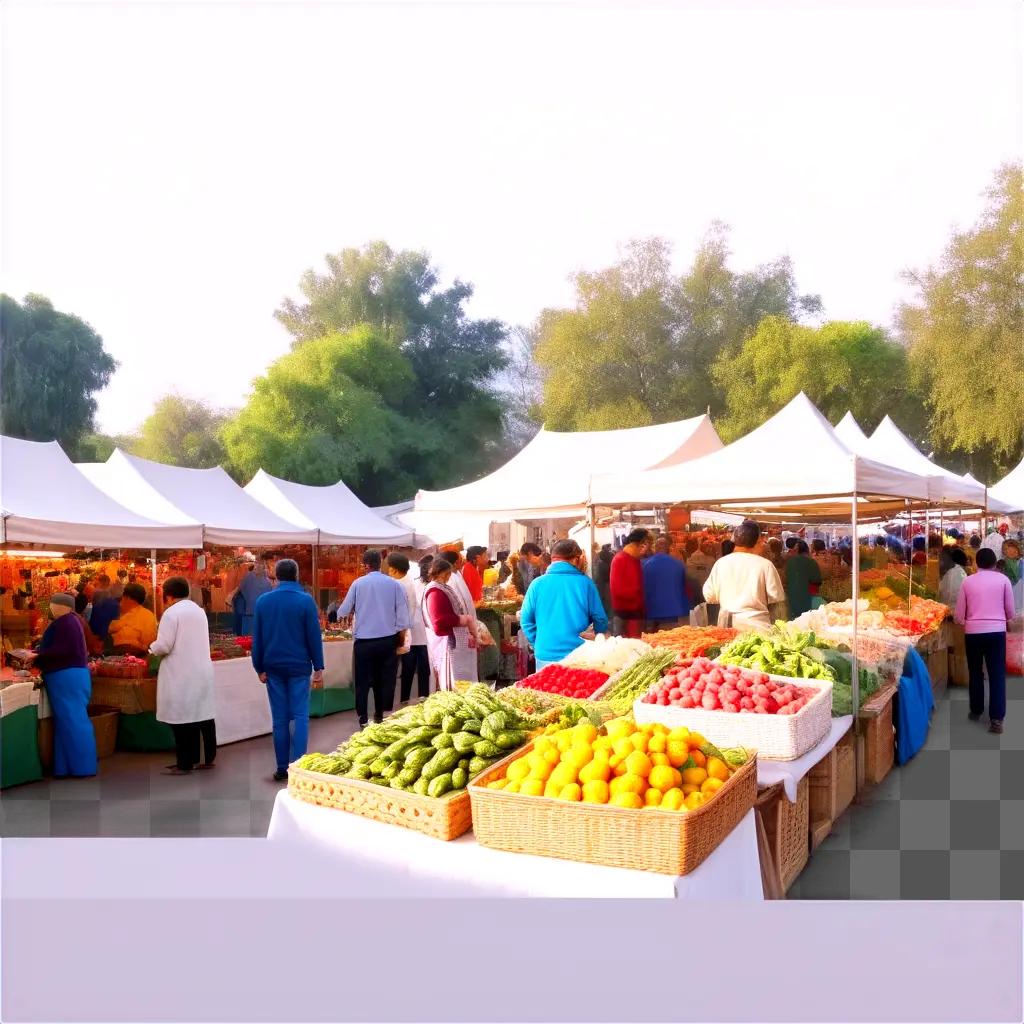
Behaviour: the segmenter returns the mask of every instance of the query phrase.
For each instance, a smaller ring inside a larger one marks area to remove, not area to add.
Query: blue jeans
[[[274,747],[278,772],[285,772],[289,764],[306,753],[308,740],[311,677],[307,675],[290,677],[267,671],[267,691],[271,710]]]

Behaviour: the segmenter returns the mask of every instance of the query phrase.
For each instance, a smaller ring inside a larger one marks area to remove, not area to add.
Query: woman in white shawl
[[[453,689],[455,681],[476,681],[478,677],[477,664],[477,642],[474,632],[475,618],[461,597],[449,584],[453,566],[442,558],[435,558],[431,566],[430,581],[423,594],[423,613],[426,626],[428,651],[431,668],[439,689]]]

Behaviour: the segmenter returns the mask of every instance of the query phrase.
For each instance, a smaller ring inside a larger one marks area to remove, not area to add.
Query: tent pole
[[[314,599],[319,614],[321,610],[318,566],[319,560],[318,556],[319,548],[319,532],[318,539],[312,546],[312,587]]]
[[[153,609],[154,615],[159,614],[158,607],[157,580],[157,551],[154,547],[151,551],[151,580]]]
[[[860,557],[860,549],[858,527],[858,494],[856,489],[857,473],[857,456],[854,454],[854,484],[851,518],[853,536],[852,543],[851,581],[852,587],[852,623],[853,633],[851,690],[853,721],[852,727],[854,740],[855,766],[855,788],[861,777],[863,756],[860,740],[859,715],[860,706],[859,661],[857,652]]]
[[[594,507],[592,504],[588,504],[587,508],[589,524],[589,536],[590,542],[587,557],[587,563],[590,571],[589,574],[593,580],[596,567],[596,556],[594,551],[596,544],[596,527]]]

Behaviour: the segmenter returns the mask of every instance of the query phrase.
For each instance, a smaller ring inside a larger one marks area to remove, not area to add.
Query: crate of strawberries
[[[607,673],[595,670],[574,668],[558,664],[549,664],[540,671],[521,680],[516,684],[518,687],[556,694],[575,699],[588,699],[610,679]]]
[[[680,657],[633,707],[636,722],[659,722],[670,727],[686,727],[701,733],[711,732],[727,746],[741,746],[757,749],[759,757],[778,760],[795,760],[810,751],[826,737],[831,729],[832,683],[821,679],[795,680],[738,667],[718,664],[704,657],[684,658]]]

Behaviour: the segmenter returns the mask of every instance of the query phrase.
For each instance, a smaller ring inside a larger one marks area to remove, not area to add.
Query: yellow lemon
[[[577,781],[577,770],[572,764],[562,763],[555,767],[548,781],[549,785],[553,785],[557,787],[559,791],[565,787]]]
[[[696,732],[690,732],[688,738],[688,742],[691,747],[700,747],[706,744],[706,740],[703,735]]]
[[[621,760],[625,758],[635,751],[630,737],[623,737],[618,739],[614,742],[613,749],[614,755]]]
[[[654,788],[663,793],[675,787],[676,783],[675,774],[675,770],[668,766],[655,766],[651,771],[649,775],[649,785]]]
[[[557,748],[549,748],[544,751],[542,755],[549,765],[555,766],[559,762],[560,758],[560,754]]]
[[[608,802],[609,798],[609,786],[607,782],[597,779],[586,781],[582,788],[582,794],[583,802],[599,804],[604,804]]]
[[[552,798],[557,798],[561,791],[561,787],[554,783],[549,779],[545,784],[543,794],[545,797]]]
[[[703,752],[691,746],[689,758],[696,766],[702,769],[706,769],[707,760]]]
[[[593,759],[593,753],[589,746],[574,746],[571,750],[566,753],[563,758],[566,762],[571,764],[578,770],[588,763]]]
[[[488,783],[486,788],[493,789],[504,789],[507,784],[509,780],[507,779],[499,779]]]
[[[699,792],[695,792],[687,796],[685,802],[685,806],[690,810],[695,810],[701,806],[705,801],[705,795]]]
[[[701,786],[700,792],[706,796],[710,796],[717,792],[724,784],[720,779],[711,777],[707,779]]]
[[[639,775],[631,774],[622,775],[618,780],[620,792],[632,792],[638,795],[643,794],[648,787],[645,779]]]
[[[692,784],[683,784],[680,788],[685,797],[693,793],[699,792],[699,786]]]
[[[607,781],[611,778],[612,770],[609,763],[600,759],[596,759],[583,767],[579,773],[579,781],[583,783],[595,780]]]
[[[622,760],[613,770],[613,775],[617,777],[623,776],[628,773],[628,768],[626,762]]]
[[[679,789],[672,789],[663,795],[660,805],[663,809],[678,811],[684,806],[684,793]]]
[[[551,749],[555,747],[555,742],[548,737],[542,736],[535,741],[533,751],[542,755],[547,749]]]
[[[595,753],[609,751],[612,745],[612,739],[608,736],[600,736],[592,743]]]
[[[648,737],[652,736],[655,731],[655,723],[645,723],[640,726],[638,731],[642,732]]]
[[[708,778],[707,773],[703,767],[692,768],[684,769],[681,774],[683,783],[695,785],[699,787]]]
[[[674,741],[670,739],[668,743],[667,754],[669,760],[669,764],[677,768],[682,766],[687,760],[689,756],[689,748],[685,740],[680,740]]]
[[[526,760],[521,758],[515,761],[508,766],[507,775],[510,780],[518,780],[520,781],[528,776],[530,771],[530,767]]]
[[[646,778],[650,775],[652,768],[652,764],[647,754],[640,751],[636,751],[628,756],[625,763],[629,773]]]
[[[545,785],[544,781],[534,778],[528,778],[520,784],[520,792],[526,795],[533,796],[540,796],[543,794]]]
[[[728,765],[721,759],[713,756],[707,760],[706,769],[710,778],[724,782],[729,778],[730,774]]]
[[[610,803],[614,806],[633,809],[641,809],[644,805],[643,799],[637,794],[633,792],[620,792],[611,798]]]
[[[598,738],[598,729],[590,722],[581,722],[575,728],[577,735],[590,745]]]
[[[571,738],[565,733],[561,733],[556,740],[556,746],[559,752],[563,753],[570,749],[571,743]]]
[[[608,748],[594,748],[594,759],[601,761],[607,764],[610,760],[611,756],[613,756]]]
[[[660,806],[662,799],[662,794],[661,790],[654,788],[649,788],[644,795],[644,800],[645,806]]]
[[[666,753],[668,742],[664,734],[655,734],[650,737],[648,744],[648,752],[652,754],[661,754]]]
[[[548,779],[553,769],[552,765],[542,761],[541,765],[534,765],[529,771],[528,779],[538,781],[542,783]]]
[[[559,795],[559,799],[568,801],[579,802],[582,800],[582,788],[577,784],[573,783],[563,787]]]
[[[657,723],[654,723],[654,730],[656,734],[661,735],[667,737],[670,731],[668,727],[658,721]]]
[[[636,732],[629,737],[630,740],[635,751],[646,751],[647,747],[648,736],[642,732]]]
[[[651,760],[652,766],[669,766],[670,762],[667,754],[663,753],[653,753],[649,755]]]
[[[520,792],[521,782],[518,780],[512,780],[505,786],[504,791],[510,793],[516,793]]]
[[[631,718],[623,717],[608,722],[606,727],[607,733],[613,740],[631,735],[635,730],[635,724]]]
[[[678,727],[671,730],[668,734],[669,743],[676,742],[688,743],[690,733],[687,727]]]

